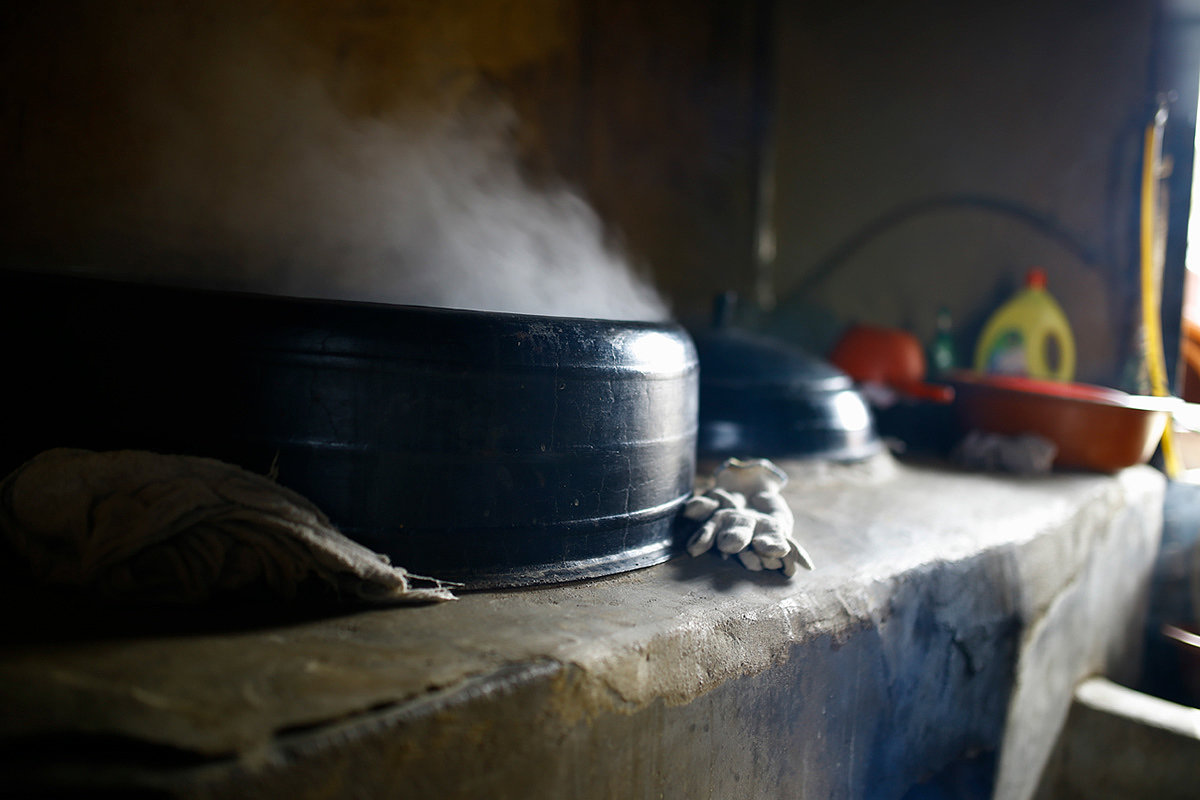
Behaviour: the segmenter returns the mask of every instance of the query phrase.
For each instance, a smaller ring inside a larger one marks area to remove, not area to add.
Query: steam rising
[[[565,187],[535,190],[522,176],[514,143],[515,115],[496,95],[473,87],[440,108],[350,115],[341,110],[324,82],[245,47],[232,47],[191,65],[183,75],[139,78],[129,105],[140,137],[140,178],[114,207],[106,226],[125,249],[123,275],[159,281],[305,296],[543,314],[631,319],[662,319],[668,315],[663,302],[606,238],[602,223],[580,196]]]

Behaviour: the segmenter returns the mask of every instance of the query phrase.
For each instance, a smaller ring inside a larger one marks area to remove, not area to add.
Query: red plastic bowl
[[[1011,376],[991,375],[962,371],[954,374],[949,382],[956,388],[955,410],[958,421],[967,430],[979,430],[1006,435],[1035,434],[1051,441],[1057,446],[1056,467],[1110,472],[1148,461],[1154,452],[1173,409],[1179,406],[1179,399],[1131,395],[1111,388],[1079,383],[1064,383]]]

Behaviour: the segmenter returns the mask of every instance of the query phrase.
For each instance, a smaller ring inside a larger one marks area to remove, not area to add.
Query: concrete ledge
[[[1064,731],[1038,794],[1039,798],[1088,799],[1144,797],[1163,798],[1195,798],[1200,784],[1200,710],[1179,705],[1123,687],[1104,678],[1093,678],[1079,685]]]
[[[235,633],[113,638],[9,646],[0,655],[0,739],[8,753],[0,776],[12,786],[145,787],[190,797],[315,797],[401,793],[408,797],[546,798],[898,797],[936,783],[966,758],[1047,739],[1015,761],[1000,753],[996,796],[1029,796],[1024,774],[1041,772],[1079,679],[1136,664],[1141,607],[1161,528],[1162,477],[1147,467],[1110,476],[1058,475],[1035,479],[973,475],[931,467],[901,466],[883,457],[854,467],[784,464],[794,478],[786,492],[818,570],[788,580],[705,555],[603,580],[527,591],[467,595],[455,604],[368,612]],[[993,775],[976,782],[990,793]]]

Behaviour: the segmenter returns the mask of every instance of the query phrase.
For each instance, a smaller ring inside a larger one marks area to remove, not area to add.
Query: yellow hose
[[[1165,108],[1161,108],[1152,123],[1147,126],[1145,135],[1141,197],[1140,232],[1140,287],[1142,310],[1142,321],[1146,363],[1152,393],[1156,396],[1165,397],[1171,395],[1167,379],[1161,329],[1160,300],[1160,277],[1155,256],[1159,182],[1163,128],[1166,116]],[[1169,419],[1161,440],[1165,473],[1172,478],[1180,473],[1181,467],[1173,440],[1172,424]]]

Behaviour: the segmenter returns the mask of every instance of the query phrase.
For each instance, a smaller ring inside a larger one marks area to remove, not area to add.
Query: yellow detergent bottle
[[[987,323],[977,344],[974,367],[980,372],[1016,375],[1047,380],[1070,381],[1074,378],[1076,356],[1074,339],[1067,319],[1061,307],[1046,289],[1046,276],[1042,269],[1036,267],[1029,270],[1024,288],[996,311]]]

